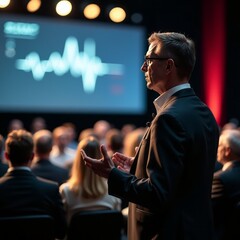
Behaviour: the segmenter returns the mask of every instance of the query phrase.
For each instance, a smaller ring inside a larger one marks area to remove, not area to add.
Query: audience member
[[[85,128],[87,129],[83,129],[79,134],[78,141],[79,142],[83,139],[89,136],[93,136],[97,138],[99,137],[95,134],[95,133],[93,128]]]
[[[128,133],[129,133],[136,129],[136,125],[128,123],[126,124],[124,124],[121,129],[121,131],[123,135],[124,138]]]
[[[37,117],[33,119],[30,128],[31,126],[31,133],[33,134],[38,131],[40,130],[47,129],[47,127],[46,120],[42,117]]]
[[[105,144],[105,137],[108,130],[112,128],[111,124],[108,121],[104,120],[98,120],[100,121],[95,122],[94,127],[93,125],[94,132],[97,136],[98,137],[101,144]]]
[[[7,164],[3,162],[4,143],[4,139],[2,135],[0,133],[0,177],[4,175],[7,171],[8,170],[8,166]]]
[[[108,209],[114,209],[121,210],[121,201],[120,199],[110,195],[108,195],[108,191],[107,184],[105,179],[97,175],[89,168],[85,165],[80,152],[82,148],[91,156],[95,158],[100,158],[101,156],[99,140],[93,137],[94,136],[89,136],[79,142],[75,158],[73,163],[71,175],[70,179],[65,183],[60,186],[60,190],[67,215],[68,222],[70,220],[72,215],[79,211],[85,210]]]
[[[131,157],[134,157],[136,153],[136,151],[139,145],[142,138],[143,137],[146,130],[146,128],[142,128],[137,128],[131,132],[126,135],[124,139],[124,146],[123,151],[124,155]]]
[[[74,124],[71,122],[66,122],[63,124],[64,128],[65,126],[67,130],[69,135],[69,142],[68,147],[73,149],[76,150],[78,145],[78,141],[76,140],[77,132],[75,124]]]
[[[38,176],[44,178],[57,182],[60,185],[69,179],[69,170],[55,165],[50,162],[50,153],[52,149],[53,143],[52,133],[48,130],[39,130],[33,135],[34,143],[35,159],[31,167],[33,173]]]
[[[229,129],[237,129],[238,127],[238,126],[237,122],[233,121],[228,121],[230,122],[225,123],[220,130],[223,131]]]
[[[70,169],[72,165],[76,150],[74,150],[68,147],[69,141],[69,135],[67,130],[66,127],[62,126],[57,126],[53,131],[53,136],[54,144],[52,150],[50,154],[50,159],[52,163],[60,167]]]
[[[105,138],[106,145],[108,152],[108,153],[110,157],[116,152],[122,152],[123,150],[123,141],[124,139],[122,133],[119,129],[115,128],[111,128],[111,129],[107,131]]]
[[[64,238],[66,231],[66,220],[63,206],[59,192],[57,183],[37,177],[31,172],[30,168],[31,162],[34,156],[33,150],[34,146],[33,139],[31,133],[24,130],[14,130],[8,134],[5,144],[5,154],[6,158],[9,162],[9,167],[8,171],[4,176],[0,178],[0,216],[15,216],[41,214],[47,214],[52,216],[55,221],[55,230],[56,238]],[[10,226],[10,231],[14,231]],[[39,227],[41,231],[41,226],[39,226]]]
[[[24,124],[22,120],[18,119],[13,119],[9,122],[8,127],[8,132],[10,132],[14,130],[25,129],[24,126]]]
[[[212,189],[212,198],[214,217],[216,237],[216,240],[235,240],[240,239],[240,232],[238,228],[240,220],[240,212],[238,204],[240,204],[240,131],[236,129],[227,129],[222,131],[219,139],[219,143],[217,155],[217,161],[223,165],[222,169],[218,171],[214,174]]]

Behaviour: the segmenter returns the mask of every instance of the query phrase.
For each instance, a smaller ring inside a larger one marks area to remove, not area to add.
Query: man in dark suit
[[[148,88],[155,91],[160,95],[154,102],[156,110],[156,116],[148,128],[133,159],[116,152],[111,160],[107,154],[105,146],[101,147],[103,155],[101,161],[90,158],[82,151],[86,164],[101,176],[108,178],[109,193],[129,201],[128,230],[128,240],[147,240],[151,239],[172,240],[182,239],[195,240],[208,240],[213,239],[213,219],[211,205],[211,187],[218,145],[219,129],[215,119],[211,111],[195,94],[189,83],[189,80],[195,64],[195,49],[193,41],[180,33],[158,33],[152,34],[149,38],[149,47],[142,67]],[[118,165],[118,168],[114,167],[114,163]]]
[[[222,169],[214,173],[213,183],[212,188],[212,198],[214,217],[216,240],[240,240],[240,231],[239,227],[240,219],[240,130],[236,129],[227,129],[223,130],[220,136],[217,157],[218,162],[223,165]]]
[[[44,178],[57,182],[59,186],[67,180],[68,180],[69,176],[69,170],[67,169],[62,168],[55,165],[50,162],[50,153],[52,149],[53,144],[53,140],[52,133],[48,130],[39,130],[33,135],[34,143],[35,149],[34,147],[35,157],[36,155],[34,162],[31,167],[33,173],[38,176]]]
[[[56,238],[63,239],[66,233],[66,223],[65,214],[59,190],[58,184],[54,182],[36,177],[31,171],[29,167],[34,156],[33,149],[33,139],[31,133],[24,130],[15,130],[8,134],[5,144],[5,156],[9,163],[9,167],[8,171],[4,176],[0,178],[0,216],[16,216],[40,214],[47,214],[52,216],[55,221],[55,230]]]

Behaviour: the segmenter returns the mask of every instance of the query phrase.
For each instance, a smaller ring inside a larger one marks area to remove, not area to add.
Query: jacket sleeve
[[[138,152],[134,161],[137,161],[135,175],[124,173],[117,169],[112,170],[108,180],[109,189],[109,193],[125,199],[136,204],[152,209],[160,209],[170,202],[177,195],[178,184],[180,184],[184,169],[184,163],[187,140],[185,131],[181,125],[173,116],[165,114],[152,124],[149,134],[143,140]]]

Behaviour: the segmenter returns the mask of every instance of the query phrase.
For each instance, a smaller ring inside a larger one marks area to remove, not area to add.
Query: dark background
[[[197,95],[204,101],[204,94],[203,89],[201,57],[202,57],[201,47],[202,27],[202,19],[204,15],[202,11],[202,7],[203,1],[199,0],[171,0],[165,1],[155,0],[141,1],[143,0],[117,1],[104,0],[99,2],[104,7],[111,3],[121,3],[128,11],[128,13],[141,12],[143,16],[143,20],[141,24],[145,26],[149,35],[154,31],[176,31],[184,33],[195,41],[197,53],[197,62],[190,82]],[[238,11],[237,1],[226,1],[226,76],[224,90],[225,99],[222,105],[223,114],[222,119],[222,125],[233,118],[240,119],[240,113],[238,105],[240,96],[239,91],[239,74],[240,50],[239,46],[240,38],[240,15]],[[22,119],[27,129],[28,129],[34,117],[41,116],[45,118],[49,129],[53,129],[56,126],[66,122],[72,122],[77,125],[77,130],[80,131],[85,128],[91,127],[98,119],[106,119],[115,126],[121,128],[126,123],[132,123],[139,127],[144,126],[147,121],[151,120],[151,114],[154,110],[152,102],[158,95],[152,91],[148,90],[148,94],[147,103],[148,109],[146,113],[142,115],[91,114],[68,114],[62,113],[58,114],[30,113],[16,113],[0,112],[0,133],[6,134],[8,122],[13,118],[17,118]],[[35,14],[57,17],[50,5],[54,2],[49,0],[43,0],[45,6],[40,12]],[[16,1],[18,5],[7,10],[7,11],[20,12],[24,14],[28,14],[20,3],[22,1]],[[71,17],[81,21],[81,13],[75,10]],[[99,21],[108,21],[104,15]],[[132,24],[128,18],[123,24]],[[79,6],[78,1],[75,1],[76,6]],[[146,35],[146,49],[148,48]],[[217,5],[219,1],[215,1]],[[125,53],[127,55],[132,53]]]

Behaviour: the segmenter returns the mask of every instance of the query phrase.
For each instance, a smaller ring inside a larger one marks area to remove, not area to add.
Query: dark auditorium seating
[[[0,239],[5,240],[54,240],[54,220],[51,216],[47,215],[29,215],[31,216],[27,216],[5,217],[0,217]]]
[[[90,211],[82,211],[74,214],[71,220],[68,231],[68,236],[67,240],[120,240],[122,236],[123,228],[123,216],[121,212],[116,210],[92,210]]]

